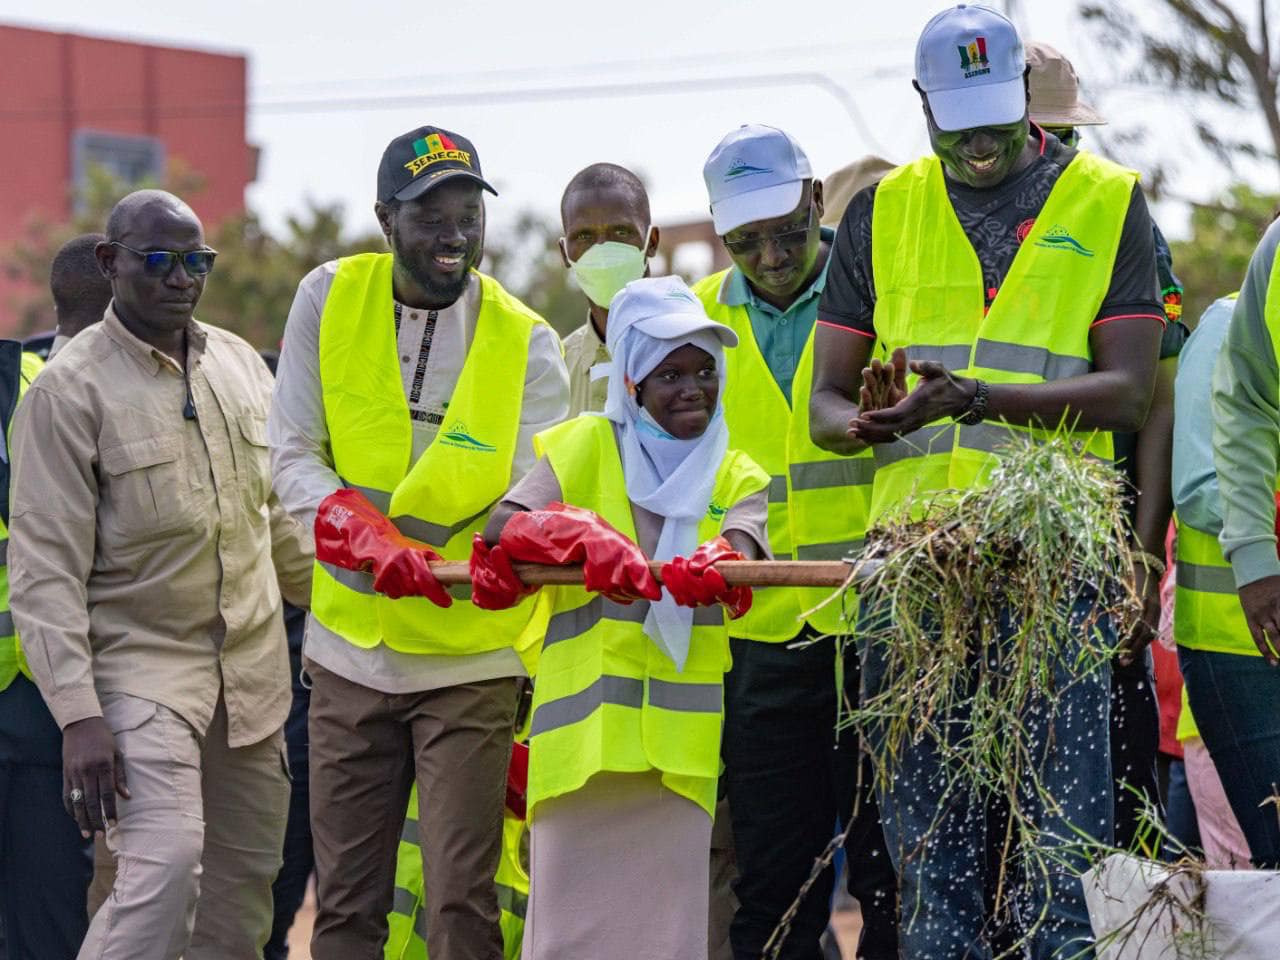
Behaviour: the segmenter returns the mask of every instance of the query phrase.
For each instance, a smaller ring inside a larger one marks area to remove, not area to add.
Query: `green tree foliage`
[[[206,241],[219,252],[215,270],[207,283],[197,314],[201,320],[236,332],[261,349],[278,346],[297,286],[309,270],[329,260],[361,252],[386,250],[385,240],[377,229],[355,234],[347,228],[341,205],[308,202],[300,213],[288,217],[283,230],[273,234],[251,210],[210,230]],[[102,169],[91,170],[84,191],[77,197],[75,217],[68,224],[36,219],[28,225],[21,239],[0,255],[0,268],[24,287],[14,305],[19,315],[16,336],[52,329],[56,320],[47,290],[50,263],[60,246],[76,234],[101,231],[113,205],[131,190],[158,184],[126,185]],[[557,247],[558,228],[551,221],[529,210],[520,214],[514,229],[487,237],[485,269],[554,325],[563,334],[580,324],[585,316],[585,299],[570,284]],[[163,185],[181,197],[199,190],[199,176],[178,169]]]
[[[1243,281],[1250,258],[1262,233],[1271,221],[1280,196],[1259,193],[1245,184],[1234,184],[1218,201],[1192,205],[1191,234],[1187,240],[1171,243],[1176,272],[1185,285],[1184,319],[1192,326],[1213,300],[1239,289]]]

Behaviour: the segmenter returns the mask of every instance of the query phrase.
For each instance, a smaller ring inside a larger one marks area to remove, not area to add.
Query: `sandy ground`
[[[309,944],[314,916],[314,889],[311,888],[303,905],[296,918],[289,935],[290,951],[290,960],[310,960]],[[832,923],[838,934],[843,954],[844,960],[856,960],[854,952],[861,923],[859,913],[855,909],[839,911],[833,914]]]

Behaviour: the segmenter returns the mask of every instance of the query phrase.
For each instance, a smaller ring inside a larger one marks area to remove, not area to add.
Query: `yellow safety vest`
[[[723,403],[732,446],[745,452],[770,474],[768,525],[771,552],[776,559],[824,560],[840,559],[860,549],[866,525],[874,463],[870,450],[853,458],[831,453],[814,445],[809,435],[809,404],[813,374],[813,331],[798,362],[790,402],[782,393],[755,340],[747,307],[721,303],[721,291],[732,270],[726,270],[706,278],[692,287],[710,318],[731,327],[739,337],[738,347],[726,350],[726,387]],[[799,629],[799,616],[825,599],[832,591],[820,588],[769,588],[755,592],[752,611],[731,626],[733,636],[768,642],[783,642],[792,639]],[[833,603],[809,616],[809,624],[823,633],[846,630],[839,603]]]
[[[397,851],[397,863],[392,912],[388,916],[389,935],[384,950],[384,960],[427,960],[425,896],[421,850],[419,845],[417,784],[413,788]],[[527,824],[504,809],[502,849],[495,880],[504,948],[504,960],[520,960],[529,891]]]
[[[468,559],[473,532],[482,530],[490,511],[509,486],[520,419],[529,343],[534,325],[545,322],[486,275],[474,274],[481,289],[482,303],[475,333],[439,433],[415,463],[411,463],[412,429],[398,361],[393,323],[391,254],[364,254],[341,260],[320,321],[319,353],[323,400],[336,471],[346,485],[360,490],[408,536],[430,543],[446,560]],[[317,562],[314,575],[311,612],[321,624],[357,646],[369,648],[381,643],[408,653],[466,655],[513,646],[533,611],[531,602],[500,612],[483,611],[468,602],[457,602],[445,610],[418,596],[392,600],[373,592],[371,575]]]
[[[541,801],[579,790],[595,773],[661,771],[664,785],[714,814],[723,710],[723,675],[731,665],[724,612],[721,606],[695,608],[689,655],[683,671],[642,631],[649,603],[618,604],[578,587],[545,588],[538,598],[549,614],[535,688],[531,725],[528,807],[531,819]],[[544,431],[535,438],[535,449],[547,457],[559,481],[564,502],[594,511],[633,541],[637,538],[612,424],[602,417],[585,415]],[[768,488],[769,476],[744,454],[730,449],[720,465],[707,514],[699,524],[698,537],[703,542],[719,534],[727,510],[745,497]]]
[[[1231,567],[1224,555],[1217,537],[1180,522],[1177,529],[1176,555],[1174,636],[1177,644],[1186,648],[1221,653],[1261,656],[1251,637],[1240,603]]]
[[[873,211],[872,264],[876,290],[874,321],[879,347],[887,355],[903,347],[911,360],[938,360],[957,375],[999,383],[1035,384],[1085,374],[1093,368],[1089,331],[1107,292],[1136,175],[1088,152],[1078,152],[1062,173],[1018,251],[998,295],[986,315],[982,268],[948,198],[941,162],[933,155],[892,171],[878,186]],[[1043,437],[1045,431],[990,422],[964,427],[943,418],[892,443],[873,446],[876,468],[871,507],[872,521],[918,494],[983,485],[999,448],[1016,431]],[[1108,461],[1114,458],[1110,432],[1077,432],[1076,436],[1092,455]],[[909,389],[919,378],[909,375]]]
[[[9,539],[7,525],[0,518],[0,691],[6,690],[20,671],[29,681],[33,678],[16,632],[10,607],[7,553]],[[19,387],[19,400],[24,395],[31,382],[44,366],[44,361],[36,354],[24,352],[21,356]],[[11,449],[7,441],[8,428],[12,425],[12,416],[6,428],[6,450]]]

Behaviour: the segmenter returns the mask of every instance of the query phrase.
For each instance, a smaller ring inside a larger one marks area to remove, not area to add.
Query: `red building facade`
[[[247,62],[245,57],[0,25],[0,255],[18,241],[33,218],[62,223],[71,218],[77,194],[91,167],[97,164],[129,182],[147,177],[162,181],[177,170],[199,179],[199,188],[183,194],[208,227],[243,210],[245,187],[253,180],[257,155],[246,139]],[[0,336],[11,332],[14,323],[13,296],[18,293],[14,280],[0,272]]]

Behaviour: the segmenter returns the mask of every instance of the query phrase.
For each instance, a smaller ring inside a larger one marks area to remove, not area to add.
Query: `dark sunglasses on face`
[[[110,245],[120,247],[140,258],[143,263],[143,274],[154,277],[166,277],[170,274],[177,262],[181,261],[186,274],[195,277],[201,277],[210,273],[213,267],[217,252],[210,248],[184,252],[158,250],[154,251],[146,251],[138,250],[118,241],[111,241]]]
[[[791,250],[801,247],[806,243],[813,225],[814,215],[814,206],[810,204],[808,216],[804,227],[790,226],[782,232],[735,240],[723,239],[725,247],[733,253],[740,255],[754,254],[764,249],[769,242],[776,242],[783,250]]]

